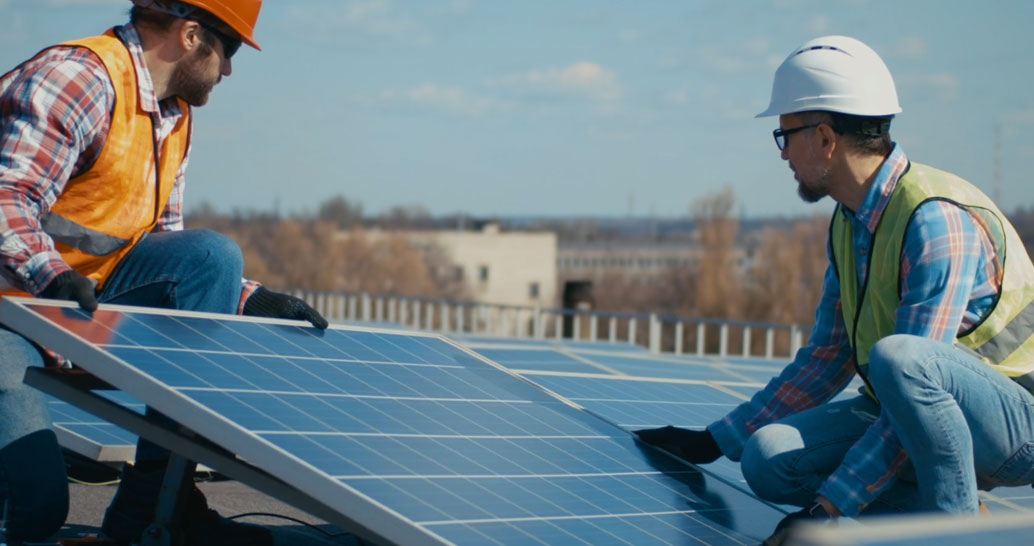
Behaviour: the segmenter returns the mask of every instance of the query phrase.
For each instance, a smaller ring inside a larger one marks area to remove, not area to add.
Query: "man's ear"
[[[820,141],[823,153],[827,159],[831,158],[836,149],[839,144],[839,135],[833,130],[832,126],[826,123],[822,123],[816,128]]]
[[[178,25],[175,31],[180,47],[186,52],[191,52],[199,45],[202,40],[202,35],[203,29],[197,21],[183,19],[177,23]]]

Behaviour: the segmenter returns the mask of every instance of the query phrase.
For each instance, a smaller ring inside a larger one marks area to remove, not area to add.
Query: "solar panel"
[[[625,356],[580,350],[576,351],[562,350],[590,362],[605,362],[615,373],[566,373],[549,370],[547,365],[537,365],[531,359],[539,354],[547,361],[554,358],[544,352],[523,354],[519,360],[510,359],[507,352],[489,352],[496,361],[517,371],[530,380],[606,419],[630,431],[670,425],[686,428],[701,429],[724,416],[763,387],[762,383],[744,383],[725,373],[723,368],[738,368],[742,366],[723,364],[716,358],[693,357],[688,365],[682,358],[668,355],[643,355]],[[743,477],[739,463],[721,457],[715,462],[699,467],[704,474],[719,478],[753,496]],[[770,368],[769,377],[778,374],[776,362],[757,359],[762,364],[753,366],[761,369]],[[484,355],[490,347],[475,349]],[[780,507],[789,511],[791,507]]]
[[[548,338],[524,338],[491,336],[453,332],[449,332],[448,337],[464,346],[472,348],[529,348],[534,347],[621,354],[629,353],[634,354],[647,352],[646,348],[640,345],[619,341],[612,342],[600,340],[596,341]]]
[[[511,369],[521,369],[578,373],[611,373],[611,370],[585,359],[581,359],[557,350],[544,348],[536,349],[483,348],[477,349],[478,353]]]
[[[90,459],[101,462],[119,462],[132,461],[135,455],[136,435],[57,398],[47,395],[47,403],[53,426],[59,442],[61,446]],[[145,406],[121,391],[109,391],[101,394],[112,401],[142,414]]]
[[[516,544],[539,543],[631,544],[656,543],[753,544],[766,536],[783,514],[772,507],[634,441],[629,434],[437,336],[339,327],[322,332],[284,321],[157,311],[105,306],[92,315],[60,303],[4,298],[0,303],[0,321],[69,358],[94,375],[141,400],[326,507],[329,513],[317,515],[369,538],[394,543]],[[202,461],[219,471],[220,463]]]
[[[635,429],[677,424],[681,426],[703,426],[723,417],[738,405],[742,400],[704,384],[689,384],[616,377],[577,377],[551,376],[526,374],[535,382],[587,408],[626,429]]]

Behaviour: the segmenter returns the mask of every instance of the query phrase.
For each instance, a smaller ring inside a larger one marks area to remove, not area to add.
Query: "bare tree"
[[[317,217],[319,220],[330,221],[336,223],[338,229],[348,229],[357,225],[361,225],[363,220],[362,213],[362,207],[360,204],[351,202],[343,196],[338,195],[323,202],[319,207]]]
[[[783,323],[810,324],[814,317],[814,312],[821,294],[825,272],[828,262],[826,251],[826,241],[828,230],[828,217],[816,217],[797,222],[788,230],[767,229],[762,235],[761,242],[752,260],[750,282],[746,288],[750,296],[748,313],[751,317],[762,318],[767,321]]]
[[[740,261],[741,254],[738,247],[739,223],[732,215],[735,204],[735,194],[731,188],[727,187],[720,191],[700,198],[691,205],[690,214],[696,226],[697,240],[700,250],[700,260],[695,264],[690,278],[691,292],[682,297],[682,313],[692,316],[731,318],[742,318],[743,290],[743,274]]]

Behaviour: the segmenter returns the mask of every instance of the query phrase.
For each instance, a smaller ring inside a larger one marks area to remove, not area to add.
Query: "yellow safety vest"
[[[968,211],[975,222],[987,232],[993,245],[1001,274],[1001,293],[986,317],[978,324],[957,336],[956,343],[968,349],[993,368],[1034,390],[1034,279],[1034,266],[1014,228],[990,199],[972,184],[952,174],[912,162],[909,169],[900,179],[882,216],[872,242],[866,284],[859,290],[851,221],[841,205],[835,213],[830,233],[835,265],[841,287],[842,312],[860,373],[867,383],[867,367],[871,350],[877,341],[895,332],[895,313],[900,303],[901,276],[900,263],[905,233],[916,209],[930,200],[942,200],[954,203]]]
[[[118,264],[144,235],[155,227],[169,200],[179,168],[188,150],[190,131],[190,109],[184,101],[179,100],[183,116],[159,149],[151,114],[140,107],[137,76],[131,55],[126,46],[110,30],[103,35],[61,44],[88,48],[100,58],[110,76],[116,95],[109,131],[99,157],[87,171],[69,180],[54,206],[41,220],[45,232],[54,240],[56,248],[72,268],[102,285]]]

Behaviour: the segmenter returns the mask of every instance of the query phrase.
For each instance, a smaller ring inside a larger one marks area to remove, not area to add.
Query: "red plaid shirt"
[[[69,180],[87,171],[97,159],[106,141],[116,96],[110,77],[99,58],[85,48],[59,46],[47,50],[0,78],[0,288],[22,290],[37,295],[58,275],[70,269],[54,246],[52,239],[42,230],[40,219],[53,207]],[[138,77],[140,107],[152,116],[159,149],[184,113],[174,98],[158,101],[149,72],[146,68],[139,36],[132,24],[115,28],[115,33],[129,49]],[[179,168],[170,199],[154,231],[182,230],[184,226],[182,209],[185,172],[189,158],[189,150]],[[259,284],[243,279],[240,309]],[[153,179],[141,183],[154,184]]]

